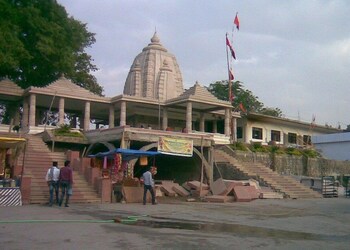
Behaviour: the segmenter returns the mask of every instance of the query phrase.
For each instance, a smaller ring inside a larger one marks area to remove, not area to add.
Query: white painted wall
[[[280,142],[276,142],[277,144],[282,145],[288,145],[288,133],[293,133],[297,134],[298,145],[303,145],[303,135],[307,135],[311,136],[318,133],[312,131],[308,126],[301,126],[297,123],[284,124],[278,120],[272,122],[268,122],[253,120],[246,120],[238,119],[237,126],[243,127],[243,138],[237,140],[246,143],[256,142],[260,142],[264,145],[267,145],[271,140],[271,130],[281,131],[280,138]],[[253,127],[261,128],[263,132],[262,139],[253,139],[253,135],[252,133]]]
[[[312,142],[316,149],[320,151],[325,158],[336,160],[350,160],[350,132],[345,132],[347,133],[338,133],[334,134],[322,135],[312,136]]]

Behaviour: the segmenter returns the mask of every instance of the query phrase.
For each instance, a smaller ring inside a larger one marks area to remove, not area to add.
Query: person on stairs
[[[69,207],[69,200],[71,193],[73,182],[73,171],[71,167],[70,166],[70,161],[66,160],[62,169],[61,167],[59,178],[60,185],[61,191],[61,195],[59,203],[59,206],[61,206],[64,199],[66,196],[65,203],[65,207]]]
[[[53,161],[52,164],[52,165],[48,170],[45,178],[49,187],[49,206],[51,206],[53,205],[53,201],[54,191],[57,205],[59,202],[59,180],[60,170],[59,170],[57,161]]]

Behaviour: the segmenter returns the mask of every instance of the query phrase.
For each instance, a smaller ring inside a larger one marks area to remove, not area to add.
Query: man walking
[[[148,167],[146,172],[144,172],[142,176],[144,183],[144,188],[143,201],[143,205],[146,205],[146,202],[147,190],[149,190],[151,194],[152,200],[152,204],[154,205],[156,204],[155,199],[154,186],[154,182],[151,171],[150,172],[150,167]]]
[[[65,205],[65,207],[69,207],[68,202],[69,204],[69,199],[72,186],[73,182],[73,171],[70,166],[70,161],[66,160],[64,164],[64,166],[60,171],[59,179],[61,190],[61,195],[59,203],[59,206],[61,206],[65,196],[66,196]],[[71,190],[70,191],[70,192],[67,191]]]
[[[58,166],[58,163],[55,161],[53,161],[52,165],[48,170],[45,178],[49,187],[49,192],[50,196],[49,201],[49,206],[52,206],[53,204],[53,193],[55,192],[56,199],[56,203],[59,203],[59,179],[60,171],[57,166]]]

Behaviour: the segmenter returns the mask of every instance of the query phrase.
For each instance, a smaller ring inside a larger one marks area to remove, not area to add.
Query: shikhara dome
[[[177,97],[183,93],[183,82],[181,72],[176,59],[175,56],[168,52],[167,49],[162,46],[156,32],[155,32],[149,44],[144,48],[140,54],[136,56],[128,74],[124,87],[124,94],[127,95],[151,98],[158,100],[168,100]]]

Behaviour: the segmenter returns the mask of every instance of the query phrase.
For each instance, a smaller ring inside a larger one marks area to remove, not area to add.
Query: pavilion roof
[[[224,107],[232,107],[231,103],[227,101],[220,100],[211,93],[206,88],[202,86],[197,82],[196,83],[196,84],[187,90],[178,97],[168,100],[167,104],[171,104],[184,102],[189,101],[198,102],[207,104],[212,105]]]
[[[75,84],[70,80],[64,77],[60,77],[59,79],[44,87],[31,87],[26,90],[29,93],[33,93],[40,94],[62,96],[60,97],[79,99],[83,100],[87,100],[101,102],[110,102],[110,98],[100,96],[96,94],[95,94],[88,90]]]

